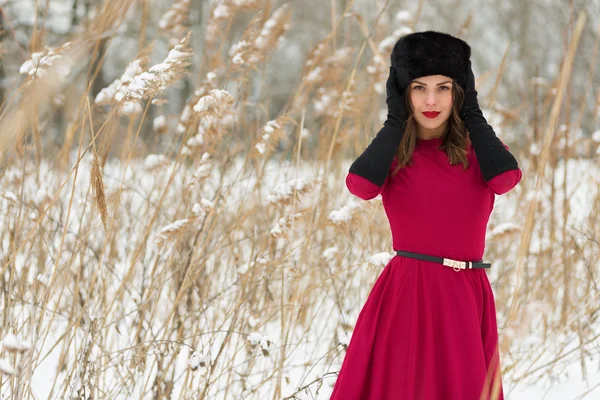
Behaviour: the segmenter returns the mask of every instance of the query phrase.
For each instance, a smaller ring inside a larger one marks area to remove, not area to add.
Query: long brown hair
[[[462,105],[464,98],[464,91],[457,83],[453,81],[452,89],[453,99],[452,110],[448,122],[446,131],[442,137],[443,142],[439,149],[446,150],[450,164],[454,165],[459,163],[463,163],[463,170],[468,167],[467,154],[468,137],[466,129],[460,117],[459,111]],[[394,176],[401,168],[411,164],[412,154],[416,145],[417,135],[417,123],[414,117],[414,109],[410,100],[410,91],[411,89],[410,84],[405,93],[406,106],[409,111],[409,116],[407,120],[403,137],[397,150],[398,166],[392,173]]]

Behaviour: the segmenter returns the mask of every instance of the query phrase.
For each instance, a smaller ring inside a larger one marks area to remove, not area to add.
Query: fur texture
[[[399,85],[403,87],[409,82],[420,77],[434,75],[444,75],[452,78],[464,89],[466,88],[471,50],[470,46],[464,41],[446,33],[431,31],[424,31],[406,35],[399,39],[393,49],[391,56],[391,63],[398,73]]]

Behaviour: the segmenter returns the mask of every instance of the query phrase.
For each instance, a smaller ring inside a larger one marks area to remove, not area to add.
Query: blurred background
[[[487,234],[486,257],[494,266],[489,275],[496,296],[506,398],[582,399],[600,397],[599,351],[600,195],[600,0],[416,0],[218,0],[0,0],[0,310],[0,398],[122,398],[301,399],[328,398],[359,312],[374,281],[391,256],[390,228],[379,200],[362,201],[352,197],[344,184],[349,164],[364,150],[386,118],[385,89],[391,49],[400,36],[414,31],[439,30],[458,36],[470,43],[480,104],[499,137],[512,149],[523,171],[523,180],[513,191],[497,198]]]
[[[492,106],[502,111],[513,125],[510,140],[518,140],[522,146],[538,132],[532,121],[540,119],[546,95],[557,77],[569,44],[578,12],[585,11],[588,19],[580,38],[570,78],[568,97],[578,104],[569,111],[567,118],[581,121],[581,134],[590,136],[597,125],[597,92],[594,87],[600,82],[600,70],[594,65],[598,56],[595,46],[600,22],[600,2],[596,0],[483,1],[436,1],[366,0],[344,1],[293,0],[287,3],[291,14],[289,25],[258,69],[244,75],[246,106],[252,110],[260,103],[267,118],[275,118],[283,112],[300,85],[307,57],[319,42],[330,35],[327,53],[348,47],[347,62],[336,69],[335,81],[347,80],[355,61],[359,72],[355,82],[363,91],[375,81],[359,75],[378,55],[388,64],[390,40],[403,32],[393,32],[408,27],[414,30],[439,30],[458,35],[472,45],[474,66],[483,94],[493,90]],[[104,2],[95,0],[50,1],[4,0],[0,3],[2,10],[2,59],[0,99],[4,100],[11,89],[17,87],[27,75],[19,74],[19,67],[36,52],[44,52],[45,46],[58,47],[79,35],[95,41],[89,54],[81,55],[70,69],[63,92],[83,91],[89,83],[89,96],[94,99],[100,91],[122,75],[127,65],[140,53],[148,51],[150,64],[160,63],[179,36],[191,31],[190,47],[193,53],[185,75],[163,93],[168,102],[148,109],[147,126],[139,133],[143,143],[150,146],[153,133],[149,128],[154,116],[180,113],[208,72],[216,68],[227,68],[229,49],[238,42],[257,11],[256,1],[237,1],[242,7],[217,21],[213,17],[214,5],[212,1],[177,1],[178,8],[165,1],[131,1],[111,27],[91,26],[102,10]],[[71,108],[60,99],[45,127],[43,143],[48,150],[63,147],[65,125]],[[316,128],[319,123],[309,111],[306,127]],[[370,41],[359,58],[357,52],[368,34]],[[376,103],[382,99],[371,96],[360,101]],[[177,125],[173,117],[166,121],[169,130]],[[338,83],[326,79],[324,88]],[[222,87],[231,87],[233,82],[219,82]],[[272,1],[271,6],[276,8],[284,2]],[[384,82],[382,75],[377,75],[378,83]],[[238,81],[239,75],[227,76]]]

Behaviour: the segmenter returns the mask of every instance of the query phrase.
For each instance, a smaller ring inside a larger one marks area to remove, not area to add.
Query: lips
[[[427,112],[422,112],[423,115],[428,118],[436,118],[440,113],[441,112],[431,111],[425,111]]]

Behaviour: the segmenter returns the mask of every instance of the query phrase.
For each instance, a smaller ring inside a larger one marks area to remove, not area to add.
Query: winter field
[[[328,399],[361,308],[392,251],[389,226],[379,199],[364,202],[349,193],[344,183],[349,164],[364,149],[385,119],[384,87],[391,48],[401,34],[433,27],[418,22],[426,1],[413,10],[396,10],[391,2],[381,2],[372,18],[361,17],[361,2],[331,3],[333,28],[304,54],[292,90],[283,94],[267,85],[274,51],[289,42],[298,10],[296,4],[253,0],[227,0],[207,5],[203,29],[194,31],[188,17],[195,1],[179,0],[168,8],[149,1],[115,0],[75,13],[82,22],[76,31],[64,33],[66,39],[44,48],[44,36],[34,23],[21,62],[7,63],[0,115],[0,310],[0,399]],[[493,68],[476,71],[485,114],[520,162],[524,179],[511,193],[497,197],[487,236],[485,259],[493,264],[489,272],[497,308],[506,399],[600,399],[600,157],[600,95],[595,80],[600,39],[598,16],[570,8],[563,54],[555,72],[525,82],[530,97],[517,104],[501,104],[501,78],[509,62],[506,53]],[[122,64],[114,62],[114,53],[133,24],[157,43],[141,39],[135,51],[121,50]],[[3,29],[12,29],[36,7],[34,2],[20,8],[0,0],[4,8]],[[52,1],[38,18],[50,20],[70,2]],[[106,85],[94,88],[103,68],[114,71]],[[591,28],[593,47],[580,48]]]

